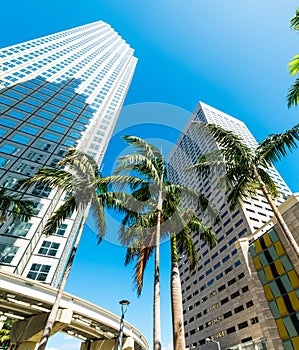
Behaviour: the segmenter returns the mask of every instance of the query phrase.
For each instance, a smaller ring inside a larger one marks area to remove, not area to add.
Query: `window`
[[[239,324],[238,325],[239,330],[243,329],[244,328],[248,327],[248,322],[246,321],[244,322],[243,322]]]
[[[51,266],[49,265],[36,264],[32,264],[32,265],[27,275],[27,279],[28,278],[39,281],[45,281],[50,270]]]
[[[54,115],[45,111],[41,110],[42,111],[38,111],[37,115],[44,118],[49,120],[52,119],[52,118]]]
[[[51,191],[51,188],[45,185],[36,185],[33,191],[32,192],[33,195],[36,195],[41,197],[46,198],[48,197]]]
[[[48,140],[56,142],[59,140],[59,136],[49,132],[47,132],[43,137]]]
[[[35,167],[25,163],[20,163],[17,168],[16,171],[17,172],[24,175],[28,176],[32,176],[33,175],[35,171]]]
[[[16,133],[18,134],[16,134],[11,138],[11,142],[12,141],[23,144],[25,145],[29,143],[31,139],[30,138],[23,135]]]
[[[57,125],[52,125],[50,129],[50,130],[60,133],[64,133],[65,129],[65,128],[62,127]]]
[[[224,319],[228,318],[232,316],[232,312],[230,311],[227,312],[223,315]]]
[[[250,319],[252,325],[255,324],[259,323],[258,317],[255,317]]]
[[[45,157],[46,156],[39,153],[31,151],[26,155],[26,159],[39,163],[41,163]]]
[[[55,233],[55,235],[64,236],[67,228],[67,224],[61,224],[59,228],[58,227]]]
[[[248,291],[250,289],[248,288],[250,287],[246,286],[242,288],[242,293],[244,293]]]
[[[38,118],[32,118],[30,122],[35,125],[43,127],[46,123],[46,122]]]
[[[11,263],[11,262],[14,257],[16,253],[19,248],[13,245],[2,243],[0,241],[0,263],[7,263],[7,264]]]
[[[247,302],[246,303],[246,307],[249,308],[253,306],[254,305],[252,300],[251,300]]]
[[[25,237],[26,235],[29,231],[32,225],[31,223],[27,223],[16,221],[12,224],[12,225],[8,227],[5,233],[10,235],[22,237]]]
[[[36,135],[38,131],[38,129],[30,126],[28,125],[24,126],[23,127],[21,130],[21,131],[32,135]]]
[[[36,142],[35,147],[36,148],[43,151],[51,151],[52,147],[53,148],[51,144],[47,143],[44,141],[39,140],[39,141]]]
[[[231,295],[231,299],[233,299],[239,296],[241,294],[239,293],[241,292],[237,291],[232,294]]]
[[[244,310],[244,309],[243,305],[242,305],[238,306],[238,307],[234,309],[235,314],[240,312]]]
[[[0,157],[0,168],[4,168],[10,161],[9,159],[2,157]]]
[[[23,111],[28,112],[32,112],[34,109],[35,108],[31,106],[23,103],[22,103],[17,106],[17,107]]]
[[[20,150],[21,149],[14,146],[7,144],[3,145],[0,149],[0,152],[6,153],[7,154],[16,155]]]
[[[38,254],[40,254],[50,256],[56,256],[57,252],[59,248],[60,244],[58,243],[47,241],[43,241],[43,242],[38,252]]]
[[[16,124],[16,122],[7,118],[4,117],[0,119],[0,125],[6,126],[11,128],[15,126]]]
[[[232,334],[230,333],[236,332],[236,331],[235,327],[231,327],[227,329],[227,334]]]
[[[221,305],[223,305],[229,301],[229,298],[227,297],[221,300]]]

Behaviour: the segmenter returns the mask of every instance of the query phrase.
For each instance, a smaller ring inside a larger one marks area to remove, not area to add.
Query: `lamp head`
[[[119,301],[119,304],[123,306],[126,306],[130,304],[130,301],[126,300],[123,300]]]

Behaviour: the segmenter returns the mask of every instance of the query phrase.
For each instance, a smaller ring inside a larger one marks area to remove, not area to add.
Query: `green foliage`
[[[299,102],[299,78],[297,78],[290,88],[288,92],[287,98],[288,108],[294,106],[292,105],[297,106]],[[299,70],[299,56],[298,54],[293,57],[288,66],[289,71],[290,75],[294,76],[298,74]],[[299,7],[298,9],[297,7],[295,16],[291,19],[290,24],[291,28],[297,31],[299,30]]]
[[[292,151],[297,145],[299,138],[299,123],[283,133],[275,134],[270,135],[255,148],[250,148],[245,145],[242,139],[231,131],[228,131],[217,125],[194,122],[199,128],[201,132],[208,132],[214,139],[218,145],[222,158],[219,155],[216,150],[210,153],[216,156],[216,161],[213,157],[202,155],[197,163],[186,170],[196,169],[201,173],[207,174],[209,167],[221,166],[225,166],[225,173],[227,189],[230,190],[228,197],[231,210],[235,208],[238,202],[245,199],[249,196],[257,193],[264,186],[269,194],[275,199],[278,195],[278,190],[275,184],[267,172],[272,166],[272,162],[276,162],[286,156],[288,151]]]
[[[126,265],[135,262],[134,271],[134,283],[138,295],[142,293],[144,272],[149,259],[155,250],[158,220],[160,223],[160,230],[161,239],[171,239],[172,243],[171,257],[172,261],[177,260],[179,254],[188,254],[190,267],[194,268],[198,258],[196,248],[191,237],[191,232],[198,232],[201,238],[211,246],[215,245],[215,236],[211,229],[203,224],[195,214],[196,210],[207,210],[213,218],[217,217],[217,211],[205,197],[194,190],[180,185],[169,183],[166,163],[160,151],[154,146],[135,136],[124,136],[124,140],[137,150],[133,153],[119,158],[114,180],[117,180],[117,176],[127,176],[131,190],[131,202],[137,201],[135,206],[130,205],[130,209],[126,211],[120,231],[120,240],[122,244],[128,246],[125,262]],[[182,206],[182,202],[187,203],[191,209],[186,210]],[[162,199],[161,208],[159,204],[160,196]]]
[[[34,209],[33,208],[33,202],[29,200],[22,198],[22,194],[16,192],[5,188],[0,188],[0,222],[5,222],[7,219],[7,214],[11,213],[14,221],[17,220],[25,221],[25,222],[29,220],[33,214]]]

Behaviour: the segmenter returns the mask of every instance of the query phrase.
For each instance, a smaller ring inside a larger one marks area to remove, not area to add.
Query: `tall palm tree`
[[[265,139],[255,148],[250,148],[244,144],[243,140],[231,131],[226,130],[219,126],[214,124],[193,123],[201,127],[201,131],[210,133],[219,146],[220,150],[215,150],[208,154],[204,155],[199,159],[198,163],[189,168],[197,168],[200,172],[205,172],[211,167],[219,166],[219,164],[224,164],[226,169],[225,178],[230,189],[228,197],[231,209],[234,209],[237,203],[253,194],[260,192],[264,195],[270,206],[281,228],[283,233],[292,246],[299,259],[299,248],[294,238],[277,208],[273,200],[278,194],[278,190],[275,184],[267,172],[272,166],[272,163],[277,161],[286,156],[288,150],[291,151],[298,146],[295,142],[299,140],[299,123],[283,133],[270,135]]]
[[[161,153],[152,145],[148,144],[143,140],[134,136],[125,136],[125,141],[137,148],[137,152],[133,154],[119,158],[119,166],[115,174],[125,171],[133,174],[128,181],[134,180],[135,185],[137,183],[135,175],[137,173],[143,181],[139,186],[135,186],[132,195],[135,200],[135,206],[127,212],[122,224],[120,235],[122,244],[128,246],[125,263],[126,265],[136,260],[134,277],[138,296],[142,292],[144,271],[150,258],[155,251],[154,301],[154,350],[161,349],[160,330],[160,325],[159,254],[160,238],[170,237],[171,245],[171,283],[174,350],[185,350],[184,330],[181,291],[178,267],[178,253],[186,252],[189,257],[190,265],[193,269],[197,261],[197,253],[190,234],[191,230],[200,231],[202,238],[212,245],[215,241],[215,237],[209,228],[202,224],[192,209],[184,210],[179,201],[187,199],[191,207],[204,209],[208,208],[214,213],[214,209],[203,196],[191,189],[178,185],[172,184],[168,181],[167,166]]]
[[[292,105],[298,105],[299,101],[299,79],[298,77],[290,88],[289,91],[287,98],[288,105],[289,109]],[[289,64],[289,74],[293,76],[298,75],[299,69],[299,56],[297,53],[292,59]],[[298,31],[299,29],[299,7],[298,9],[297,7],[295,16],[291,19],[290,24],[290,25],[292,29]]]
[[[33,214],[34,210],[32,201],[21,198],[21,194],[17,194],[15,191],[4,188],[0,188],[0,222],[7,222],[7,217],[11,212],[13,220],[20,220],[25,222],[29,220]]]
[[[86,221],[89,210],[92,211],[98,230],[98,236],[99,242],[101,241],[106,229],[104,217],[104,207],[117,208],[117,200],[108,194],[106,184],[98,171],[98,167],[94,159],[85,153],[72,147],[67,152],[64,158],[58,164],[58,169],[48,168],[42,168],[31,178],[20,183],[22,189],[28,190],[33,185],[45,185],[69,194],[64,203],[58,208],[47,222],[43,230],[44,235],[52,235],[68,216],[75,211],[83,213],[76,239],[67,262],[56,296],[56,298],[48,317],[41,340],[39,345],[38,350],[44,350],[46,345],[56,318],[60,302],[70,271],[81,237],[84,225]],[[69,170],[63,170],[65,166]]]

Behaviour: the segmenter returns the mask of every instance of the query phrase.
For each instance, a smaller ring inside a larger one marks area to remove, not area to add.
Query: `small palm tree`
[[[299,124],[283,133],[270,135],[265,139],[255,148],[250,148],[245,145],[242,139],[231,131],[226,130],[219,126],[214,124],[205,124],[194,122],[202,131],[210,133],[219,146],[220,150],[215,150],[208,154],[201,156],[198,163],[188,169],[196,168],[201,172],[205,172],[212,167],[219,166],[224,164],[226,169],[225,178],[230,189],[228,197],[231,209],[234,209],[237,203],[253,194],[260,192],[265,196],[286,238],[293,247],[298,258],[299,258],[299,248],[294,238],[277,208],[273,200],[278,194],[278,190],[275,184],[267,172],[272,166],[272,162],[276,162],[286,155],[288,150],[292,150],[297,147],[296,141],[299,141]]]
[[[132,136],[125,136],[125,141],[137,148],[137,153],[119,158],[119,166],[115,173],[125,172],[137,174],[141,177],[142,182],[136,187],[137,182],[136,177],[131,175],[128,179],[129,183],[134,183],[132,196],[136,204],[127,213],[124,219],[120,234],[122,244],[128,246],[125,263],[126,265],[136,260],[134,277],[138,295],[140,295],[143,287],[143,278],[145,269],[151,256],[155,252],[154,301],[154,349],[159,350],[161,346],[160,333],[160,307],[159,252],[160,238],[170,237],[171,245],[171,283],[174,350],[185,350],[184,330],[181,291],[178,267],[178,254],[185,253],[189,256],[190,265],[193,269],[197,261],[197,252],[190,235],[190,231],[200,231],[201,237],[212,245],[215,243],[215,237],[209,228],[202,224],[195,214],[194,210],[184,210],[179,201],[188,199],[189,204],[197,209],[200,207],[206,209],[209,203],[204,197],[193,190],[179,185],[172,184],[168,181],[167,166],[161,153],[152,145],[148,144],[142,139]],[[214,208],[210,206],[210,210],[214,213]]]
[[[104,217],[104,207],[117,208],[118,204],[116,198],[108,194],[107,189],[107,185],[99,173],[97,164],[94,159],[85,153],[72,147],[67,152],[65,158],[61,160],[58,164],[59,169],[47,168],[42,168],[31,178],[25,181],[20,184],[23,189],[27,190],[33,185],[45,185],[67,193],[68,197],[62,205],[58,208],[47,222],[43,230],[44,235],[52,235],[68,216],[75,211],[83,213],[76,239],[69,258],[59,286],[55,301],[49,314],[44,331],[38,349],[44,350],[46,345],[56,318],[60,302],[70,271],[80,240],[83,229],[89,210],[91,210],[98,228],[98,236],[99,242],[101,241],[106,229]],[[68,170],[63,169],[66,165]]]
[[[289,91],[287,98],[288,105],[289,109],[292,105],[298,105],[299,101],[299,79],[298,77],[290,88]],[[292,59],[289,64],[289,74],[293,76],[298,75],[299,69],[299,56],[297,53]],[[297,7],[295,16],[291,19],[290,23],[292,29],[298,31],[299,29],[299,7],[298,9]]]
[[[14,220],[28,221],[33,214],[34,210],[32,201],[21,198],[21,194],[17,194],[15,191],[9,190],[5,188],[0,188],[0,222],[6,222],[8,214],[12,214],[13,221]]]

